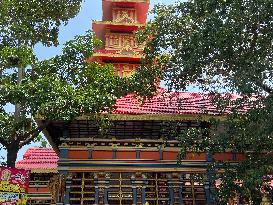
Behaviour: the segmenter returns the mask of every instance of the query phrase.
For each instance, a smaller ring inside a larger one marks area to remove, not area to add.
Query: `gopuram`
[[[150,100],[142,104],[131,95],[118,99],[112,114],[105,114],[110,119],[111,125],[107,133],[102,136],[99,132],[99,128],[95,120],[87,116],[82,116],[69,123],[58,121],[51,121],[44,132],[52,147],[59,157],[57,170],[59,174],[51,183],[53,204],[66,205],[165,205],[204,205],[213,203],[212,188],[216,185],[212,180],[213,173],[207,171],[207,166],[212,160],[233,161],[244,159],[240,154],[232,153],[221,153],[211,156],[205,153],[194,154],[189,152],[179,165],[177,162],[180,149],[178,139],[168,136],[168,129],[175,127],[180,130],[196,127],[205,128],[209,127],[208,118],[216,115],[217,111],[213,105],[199,93],[183,92],[175,92],[166,94],[164,88],[159,88],[157,95]],[[114,65],[116,73],[121,77],[132,75],[139,65],[143,52],[143,46],[136,43],[135,32],[146,23],[149,6],[149,0],[103,0],[103,14],[102,21],[93,21],[93,30],[104,43],[104,48],[97,50],[88,61],[96,61],[100,63],[110,63]],[[37,173],[36,181],[42,178],[42,174]],[[39,119],[38,124],[46,123],[43,119]],[[41,200],[41,204],[47,204]],[[177,99],[182,99],[178,103]]]

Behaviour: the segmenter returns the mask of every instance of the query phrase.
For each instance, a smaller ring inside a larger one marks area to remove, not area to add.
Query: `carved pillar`
[[[114,148],[112,150],[112,158],[115,159],[116,159],[117,154],[117,150],[118,149]]]
[[[63,205],[64,203],[65,187],[65,183],[67,172],[60,172],[60,173],[55,182],[55,186],[57,190],[56,191],[56,196],[57,200],[56,204],[59,205]]]
[[[140,156],[141,150],[137,149],[136,152],[136,159],[140,159]]]
[[[88,159],[92,159],[93,157],[93,150],[94,149],[90,148],[88,150]]]
[[[95,172],[94,176],[94,180],[95,190],[95,201],[94,205],[98,205],[99,203],[99,185],[98,180],[98,176]]]
[[[160,160],[163,160],[163,150],[162,146],[160,146],[159,151],[160,156]]]
[[[69,194],[71,191],[72,175],[70,172],[69,175],[68,173],[65,181],[65,188],[64,199],[64,203],[65,205],[69,205],[70,203],[70,196]]]
[[[169,195],[169,204],[172,205],[174,204],[174,192],[172,180],[172,176],[171,174],[167,174],[167,180]]]
[[[146,203],[146,190],[147,180],[147,176],[144,174],[142,174],[143,183],[141,193],[141,201],[143,205]]]
[[[137,205],[137,191],[136,182],[136,178],[135,174],[132,174],[131,178],[132,190],[133,205]]]
[[[110,175],[111,174],[107,173],[105,175],[105,182],[104,197],[104,204],[107,205],[109,204],[108,200],[108,196],[110,183]]]
[[[183,204],[183,200],[184,202],[183,197],[183,174],[181,174],[179,179],[180,183],[179,190],[179,203],[182,204]]]

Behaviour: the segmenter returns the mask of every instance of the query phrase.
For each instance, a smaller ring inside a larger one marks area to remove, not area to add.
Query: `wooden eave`
[[[92,22],[93,24],[97,24],[113,26],[117,26],[130,27],[134,27],[138,28],[141,27],[145,27],[145,24],[139,23],[124,23],[120,22],[106,21],[101,21],[93,20]]]
[[[197,114],[189,114],[185,115],[179,114],[102,114],[109,118],[109,120],[116,121],[125,121],[129,120],[142,121],[159,120],[166,121],[184,121],[182,120],[192,121],[196,120],[207,121],[213,118],[222,121],[226,119],[226,117],[222,115],[213,115],[201,114],[203,115]],[[84,115],[77,118],[77,120],[87,120],[94,119],[94,115],[90,114],[91,115]]]
[[[31,173],[39,174],[40,173],[45,174],[46,173],[50,174],[50,173],[54,174],[59,172],[58,171],[57,169],[31,169]]]
[[[127,61],[134,62],[140,62],[142,55],[139,54],[135,55],[116,54],[106,53],[94,53],[92,57],[89,59],[87,59],[87,63],[88,62],[96,60],[105,61],[107,62],[110,61],[123,63],[121,62],[129,62]]]
[[[181,114],[137,114],[110,114],[104,113],[106,114],[100,114],[106,117],[108,117],[109,120],[114,121],[159,121],[157,120],[164,121],[196,121],[198,120],[203,121],[207,121],[213,118],[213,119],[217,119],[223,122],[226,118],[226,116],[220,115],[214,115],[198,114],[200,115],[194,114],[189,114],[185,115]],[[62,145],[61,144],[61,140],[59,139],[63,138],[62,134],[62,130],[65,125],[65,121],[51,121],[48,126],[43,132],[46,137],[54,150],[56,152],[58,156],[60,156],[60,152],[58,146]],[[88,114],[90,115],[85,115],[78,117],[72,122],[71,123],[81,124],[81,121],[85,122],[88,121],[92,121],[96,118],[96,114]],[[41,125],[47,122],[43,119],[43,116],[39,115],[36,119],[37,125]]]

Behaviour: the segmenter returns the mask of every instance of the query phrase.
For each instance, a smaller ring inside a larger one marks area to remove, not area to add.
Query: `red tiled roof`
[[[29,148],[25,153],[23,156],[23,160],[17,162],[16,164],[16,168],[24,169],[26,170],[30,170],[33,172],[57,172],[57,162],[59,158],[55,152],[52,148]]]
[[[167,92],[162,87],[155,96],[148,100],[142,103],[131,94],[117,100],[113,114],[133,114],[137,115],[144,114],[168,114],[172,115],[176,114],[178,115],[182,114],[186,115],[189,114],[199,115],[201,114],[216,115],[220,114],[219,110],[211,103],[212,96],[208,94],[204,93],[188,92]],[[239,98],[241,96],[234,94],[228,94],[230,101],[232,101]],[[227,109],[223,112],[226,114],[230,112],[231,107],[227,107]],[[243,108],[243,112],[247,110],[247,108]]]

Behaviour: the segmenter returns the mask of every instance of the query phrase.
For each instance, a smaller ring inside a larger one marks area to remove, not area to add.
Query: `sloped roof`
[[[55,152],[52,148],[29,148],[25,153],[23,156],[23,160],[17,162],[16,164],[16,168],[22,169],[29,170],[34,173],[56,173],[57,171],[57,162],[59,158]]]
[[[117,100],[116,104],[113,111],[114,114],[129,114],[133,115],[146,114],[160,114],[185,115],[189,114],[194,115],[200,115],[204,114],[211,115],[227,114],[230,112],[231,106],[229,106],[221,113],[212,102],[212,95],[206,93],[188,92],[167,92],[162,87],[155,96],[142,102],[134,97],[133,93]],[[234,100],[239,98],[241,96],[234,94],[227,94],[230,101],[234,101]],[[246,107],[241,110],[246,111],[247,109]]]

